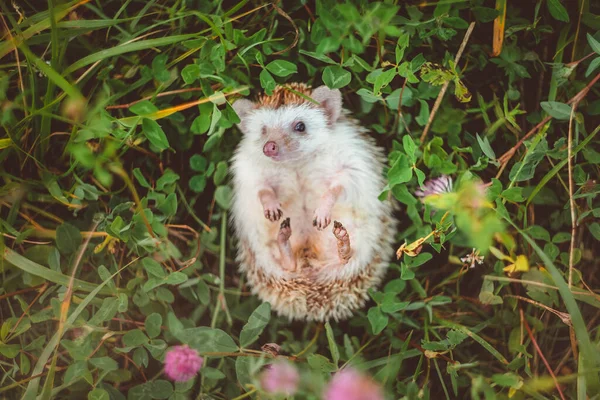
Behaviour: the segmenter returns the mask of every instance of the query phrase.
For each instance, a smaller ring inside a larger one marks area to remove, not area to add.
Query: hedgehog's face
[[[235,102],[233,106],[241,121],[238,125],[257,152],[262,152],[263,156],[277,162],[289,162],[300,161],[311,156],[326,144],[331,133],[331,128],[336,122],[341,112],[341,96],[339,90],[331,90],[325,87],[316,88],[311,94],[311,97],[320,103],[320,107],[308,101],[302,103],[282,104],[277,107],[256,105],[250,101],[242,99]]]

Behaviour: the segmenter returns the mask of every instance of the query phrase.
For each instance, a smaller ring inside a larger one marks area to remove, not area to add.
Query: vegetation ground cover
[[[336,372],[351,368],[371,377],[390,399],[486,398],[593,399],[600,395],[600,283],[598,279],[600,136],[600,3],[588,0],[509,2],[505,0],[296,2],[169,0],[0,2],[0,233],[0,398],[176,399],[275,398],[259,377],[276,352],[301,374],[295,399],[321,399]],[[231,102],[293,81],[341,89],[345,105],[387,152],[386,194],[399,201],[398,257],[366,307],[348,320],[323,324],[286,321],[252,295],[235,263],[236,242],[227,220],[231,197],[229,162],[240,136]],[[203,357],[199,374],[189,381],[173,383],[164,373],[165,352],[177,345],[187,345]],[[426,182],[444,176],[451,176],[453,188],[433,194]]]

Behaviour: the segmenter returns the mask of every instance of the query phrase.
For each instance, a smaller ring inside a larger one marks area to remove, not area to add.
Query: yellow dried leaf
[[[421,251],[422,245],[427,238],[426,236],[425,238],[421,238],[412,243],[408,244],[404,243],[404,244],[400,246],[396,253],[398,259],[401,258],[404,253],[411,257],[416,257]]]
[[[529,271],[530,268],[528,258],[524,255],[518,255],[514,263],[507,266],[502,270],[509,273],[521,272],[525,272]]]

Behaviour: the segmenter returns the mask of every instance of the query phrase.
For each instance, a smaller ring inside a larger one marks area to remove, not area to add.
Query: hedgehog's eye
[[[294,127],[294,131],[299,132],[304,132],[306,128],[304,123],[302,122],[298,122]]]
[[[262,135],[266,135],[267,131],[267,130],[266,126],[263,126],[261,130],[261,133]]]

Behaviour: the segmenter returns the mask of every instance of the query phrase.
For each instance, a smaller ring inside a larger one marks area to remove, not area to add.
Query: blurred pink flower
[[[164,362],[164,370],[167,377],[176,382],[186,382],[193,378],[199,371],[203,364],[203,359],[196,350],[190,348],[186,345],[176,346],[167,351]]]
[[[300,377],[296,367],[289,363],[284,361],[278,361],[269,365],[268,365],[262,373],[260,381],[261,383],[261,387],[267,392],[273,394],[284,394],[289,396],[294,395],[298,388]]]
[[[371,378],[353,369],[344,369],[334,375],[332,379],[329,383],[325,391],[324,400],[384,400],[383,392],[380,386]]]

